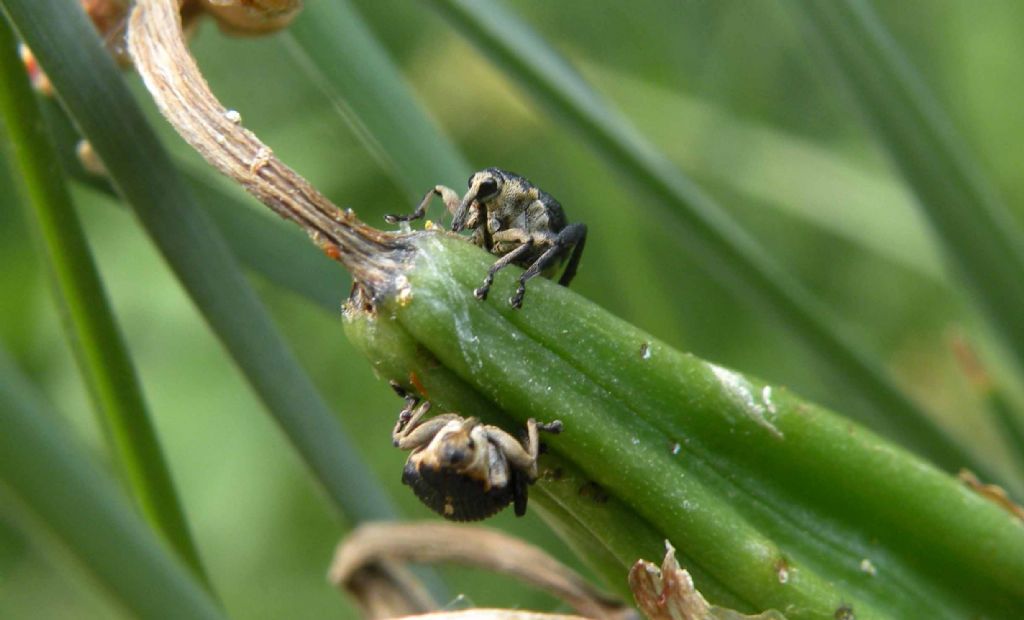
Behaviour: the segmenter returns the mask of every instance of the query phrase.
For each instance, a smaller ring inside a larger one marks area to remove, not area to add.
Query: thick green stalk
[[[424,386],[430,398],[459,408],[464,415],[503,415],[523,423],[528,417],[563,420],[564,433],[547,439],[554,452],[680,549],[700,588],[716,601],[756,610],[775,608],[792,617],[830,617],[844,605],[852,606],[857,617],[961,617],[968,615],[1007,616],[1024,604],[1024,527],[1012,516],[944,474],[852,422],[802,400],[780,386],[771,386],[674,350],[562,288],[546,281],[531,281],[523,311],[512,310],[505,301],[513,289],[510,273],[500,277],[488,303],[478,302],[471,293],[492,259],[470,244],[438,234],[422,235],[416,264],[404,274],[410,285],[396,298],[381,297],[375,315],[350,310],[347,329],[387,378]],[[555,484],[545,478],[537,484],[543,493]],[[569,514],[579,509],[560,503]]]
[[[919,205],[942,244],[946,258],[1019,366],[1024,371],[1024,320],[1020,320],[1024,302],[1024,231],[977,165],[954,128],[953,124],[873,10],[865,0],[800,0],[792,5],[821,51],[817,56],[844,82],[869,124],[918,198]]]
[[[354,521],[394,517],[395,510],[332,413],[279,334],[266,311],[240,271],[227,246],[193,198],[131,96],[92,27],[73,0],[0,0],[1,5],[24,40],[30,45],[72,118],[103,160],[117,190],[138,215],[140,221],[222,343],[341,512]]]
[[[63,177],[62,171],[24,68],[16,52],[16,40],[5,19],[0,19],[0,108],[21,174],[21,182],[42,244],[70,342],[119,466],[143,515],[201,580],[209,584],[148,412],[138,378],[109,303]]]
[[[40,527],[62,544],[122,606],[139,618],[222,618],[222,614],[208,593],[194,581],[187,568],[169,553],[124,500],[116,486],[87,456],[81,447],[74,444],[59,430],[55,413],[45,408],[4,352],[0,351],[0,475],[0,483],[16,501],[29,524]]]
[[[695,253],[714,272],[743,292],[745,299],[757,299],[798,336],[818,358],[822,366],[841,378],[840,385],[847,387],[850,401],[865,399],[873,405],[870,412],[852,409],[851,415],[865,414],[863,420],[951,472],[964,466],[979,467],[986,477],[998,477],[986,463],[971,453],[898,389],[889,374],[842,327],[840,321],[814,296],[798,282],[723,209],[644,140],[627,122],[612,110],[544,40],[498,2],[473,2],[465,0],[432,0],[450,23],[523,86],[524,90],[587,142],[648,199],[637,202],[657,209],[652,214],[682,240],[681,246]]]

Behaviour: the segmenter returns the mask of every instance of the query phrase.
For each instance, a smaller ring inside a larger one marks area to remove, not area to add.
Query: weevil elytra
[[[539,431],[558,433],[563,428],[559,421],[541,425],[531,418],[527,424],[527,439],[522,443],[501,428],[483,424],[474,417],[466,418],[454,413],[446,413],[423,419],[430,408],[430,401],[420,401],[393,382],[392,387],[407,401],[392,433],[394,445],[411,453],[404,467],[402,481],[410,487],[423,503],[446,519],[454,521],[473,521],[489,518],[513,502],[516,516],[525,515],[527,505],[528,486],[538,479],[537,458],[540,450]]]
[[[486,299],[496,273],[511,263],[524,268],[516,291],[509,301],[514,308],[521,307],[527,281],[538,275],[551,276],[563,261],[568,261],[558,281],[561,286],[568,286],[576,273],[586,240],[587,228],[583,223],[568,223],[560,203],[520,175],[496,168],[487,168],[469,177],[467,193],[461,198],[451,188],[439,185],[428,192],[410,215],[389,215],[384,218],[389,222],[410,221],[423,217],[433,196],[439,196],[453,217],[452,231],[472,230],[471,242],[500,257],[489,270],[482,284],[473,292],[478,299]]]

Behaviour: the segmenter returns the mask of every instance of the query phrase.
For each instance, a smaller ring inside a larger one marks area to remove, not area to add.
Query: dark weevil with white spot
[[[452,231],[472,230],[471,242],[500,257],[490,268],[481,286],[473,292],[478,299],[486,299],[496,273],[511,263],[526,269],[520,277],[518,288],[509,301],[514,308],[521,307],[527,281],[538,275],[551,276],[563,261],[568,261],[558,283],[567,287],[576,273],[585,243],[587,230],[583,223],[568,223],[560,203],[520,175],[496,168],[487,168],[472,175],[468,182],[468,190],[462,198],[451,188],[439,185],[429,191],[411,215],[389,215],[384,218],[389,222],[410,221],[424,217],[428,205],[434,195],[440,196],[447,209],[453,216]]]
[[[402,479],[427,506],[448,520],[459,521],[473,521],[489,518],[513,502],[516,516],[525,515],[527,505],[528,486],[538,479],[537,460],[540,450],[539,431],[557,433],[561,431],[561,423],[540,424],[531,418],[527,424],[527,437],[523,443],[498,427],[483,424],[476,418],[465,418],[454,413],[445,413],[423,420],[430,407],[430,401],[421,402],[392,381],[392,388],[407,401],[392,433],[394,446],[412,451],[404,467]]]

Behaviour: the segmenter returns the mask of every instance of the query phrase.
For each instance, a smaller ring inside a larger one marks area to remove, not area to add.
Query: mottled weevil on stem
[[[524,268],[516,291],[509,301],[514,308],[521,307],[527,281],[538,275],[551,276],[560,264],[567,259],[567,264],[558,282],[567,287],[576,273],[585,243],[588,228],[582,223],[569,224],[558,201],[520,175],[496,168],[487,168],[472,175],[468,182],[468,190],[462,198],[451,188],[439,185],[428,192],[415,210],[409,215],[385,215],[387,222],[411,221],[423,217],[433,196],[439,196],[453,217],[452,231],[472,230],[471,242],[500,257],[490,268],[481,286],[473,292],[478,299],[486,299],[496,272],[512,263]]]
[[[537,460],[540,450],[539,431],[558,433],[563,428],[560,421],[542,425],[531,418],[527,424],[527,437],[522,443],[501,428],[483,424],[475,417],[466,418],[454,413],[446,413],[423,419],[430,408],[430,401],[421,401],[393,382],[391,386],[406,402],[392,433],[394,446],[411,451],[403,471],[402,482],[410,486],[423,503],[446,519],[454,521],[473,521],[489,518],[513,502],[516,516],[523,516],[526,511],[529,485],[538,479]]]

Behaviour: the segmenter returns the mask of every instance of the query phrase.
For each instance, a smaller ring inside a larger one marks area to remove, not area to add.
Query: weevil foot
[[[524,284],[520,284],[515,293],[509,300],[510,305],[515,309],[521,309],[526,290]]]
[[[547,432],[553,434],[557,434],[561,433],[563,429],[563,425],[560,420],[556,420],[549,423],[537,423],[537,430]]]

